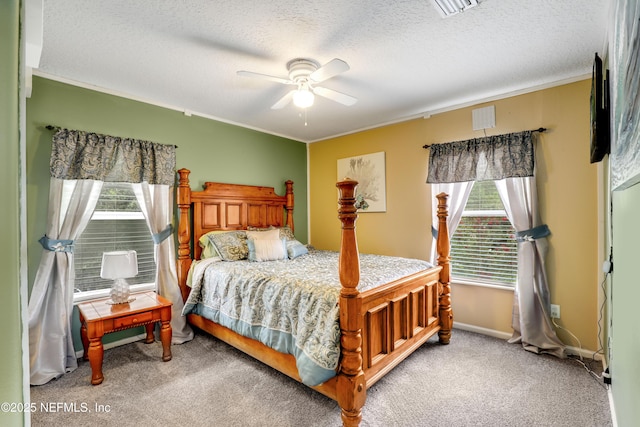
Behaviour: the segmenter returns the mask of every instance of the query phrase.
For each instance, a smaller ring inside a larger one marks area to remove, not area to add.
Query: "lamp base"
[[[112,305],[127,304],[134,301],[137,298],[133,297],[129,297],[126,301],[120,302],[115,302],[113,299],[106,301],[107,304]]]
[[[109,304],[123,304],[128,303],[136,299],[134,298],[130,298],[130,292],[129,285],[126,280],[122,279],[115,279],[111,289],[110,294],[111,300],[108,301]]]

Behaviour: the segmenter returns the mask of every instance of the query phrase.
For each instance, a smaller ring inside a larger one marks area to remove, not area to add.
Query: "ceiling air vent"
[[[478,5],[478,0],[431,0],[435,7],[444,19],[445,18],[457,14]]]

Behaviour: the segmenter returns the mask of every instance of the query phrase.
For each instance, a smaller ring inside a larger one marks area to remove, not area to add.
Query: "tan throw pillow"
[[[280,240],[279,230],[274,228],[274,229],[263,231],[249,231],[251,230],[246,231],[246,235],[248,239],[259,240]]]
[[[248,257],[250,261],[270,261],[287,259],[288,257],[286,243],[286,239],[260,239],[256,240],[252,239],[248,239],[247,242],[249,251],[249,255]]]

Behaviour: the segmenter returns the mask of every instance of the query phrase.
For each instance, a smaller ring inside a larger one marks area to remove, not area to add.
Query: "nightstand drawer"
[[[130,326],[134,324],[137,324],[152,321],[153,319],[153,312],[145,312],[120,318],[114,319],[114,328],[118,328]]]

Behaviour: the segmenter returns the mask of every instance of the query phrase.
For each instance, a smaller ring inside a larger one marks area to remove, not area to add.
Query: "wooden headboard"
[[[285,181],[286,192],[284,196],[277,195],[273,187],[271,187],[205,182],[203,191],[191,191],[189,180],[190,170],[178,169],[179,181],[177,192],[177,203],[179,211],[178,240],[178,278],[181,288],[184,288],[191,261],[200,258],[201,248],[197,243],[199,238],[207,232],[219,230],[243,230],[249,227],[288,226],[294,231],[293,214],[294,204],[293,181]]]

